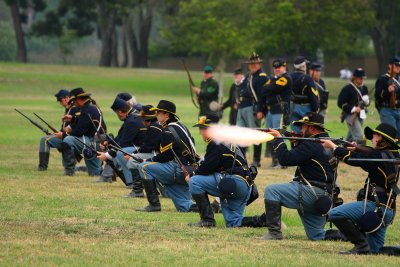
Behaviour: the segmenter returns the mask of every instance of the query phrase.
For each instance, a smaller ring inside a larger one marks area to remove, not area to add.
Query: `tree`
[[[320,1],[316,0],[286,0],[282,1],[262,0],[257,0],[252,8],[253,18],[250,24],[250,28],[254,31],[253,36],[258,41],[257,46],[261,49],[267,51],[271,55],[279,55],[289,57],[293,57],[296,55],[303,55],[314,56],[317,50],[321,49],[328,58],[344,58],[353,51],[358,48],[354,46],[358,40],[367,34],[359,30],[372,23],[372,17],[368,10],[362,8],[364,4],[367,4],[367,0],[350,0],[342,2],[338,5],[337,1],[331,0]],[[369,44],[359,42],[361,46],[366,46]]]
[[[374,17],[374,21],[369,29],[369,33],[373,42],[380,72],[383,73],[387,71],[388,60],[396,54],[399,54],[400,50],[400,39],[399,41],[400,30],[398,26],[400,23],[400,5],[397,1],[370,0],[368,5],[370,12],[373,12]]]
[[[253,49],[253,39],[249,38],[248,29],[245,25],[248,23],[249,13],[249,4],[244,5],[242,0],[213,0],[207,1],[194,0],[190,1],[182,1],[179,5],[179,10],[176,15],[168,17],[166,26],[162,30],[162,34],[176,50],[185,50],[192,54],[200,53],[206,55],[210,63],[216,63],[220,78],[220,88],[223,88],[222,81],[222,74],[225,70],[226,60],[236,57],[241,57],[250,54]]]
[[[23,62],[23,63],[27,62],[27,54],[25,42],[25,32],[22,25],[27,24],[29,18],[28,14],[32,14],[32,13],[44,10],[46,6],[43,0],[5,0],[5,3],[9,6],[13,22],[15,34],[17,45],[17,50],[16,61],[19,62]]]

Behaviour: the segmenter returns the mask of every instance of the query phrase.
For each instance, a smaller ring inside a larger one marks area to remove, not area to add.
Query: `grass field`
[[[226,229],[221,214],[216,215],[217,229],[195,229],[188,227],[186,223],[198,221],[198,214],[177,213],[169,199],[161,199],[163,212],[150,214],[135,212],[134,208],[146,205],[145,199],[128,199],[121,197],[129,192],[120,181],[112,184],[94,184],[86,174],[80,173],[73,177],[64,177],[59,153],[52,151],[49,170],[45,172],[36,172],[39,140],[42,134],[12,109],[18,108],[30,115],[35,111],[56,126],[60,125],[62,110],[52,95],[59,89],[81,87],[92,94],[102,109],[110,132],[117,133],[120,123],[109,107],[118,92],[128,92],[135,95],[140,103],[156,105],[160,99],[172,100],[177,104],[178,114],[186,125],[191,126],[196,122],[197,114],[189,98],[188,85],[185,73],[165,70],[110,69],[89,67],[8,64],[0,63],[0,223],[0,266],[119,266],[123,265],[144,266],[164,265],[199,266],[334,266],[383,266],[400,264],[399,258],[380,256],[338,256],[337,251],[351,248],[351,244],[340,242],[308,242],[296,211],[284,209],[283,220],[287,226],[283,231],[285,241],[259,241],[254,238],[264,234],[267,229]],[[338,121],[339,113],[335,98],[345,82],[330,77],[327,81],[332,97],[326,123],[331,135],[337,137],[346,135],[346,127]],[[342,189],[342,197],[347,201],[353,200],[356,192],[363,182],[365,175],[363,171],[340,164],[339,179]],[[290,181],[295,168],[283,170],[269,169],[270,159],[264,159],[256,181],[261,191],[267,184]],[[397,218],[388,230],[386,244],[400,244],[400,224]],[[263,201],[261,197],[246,209],[246,215],[260,214],[263,210]],[[366,125],[376,126],[379,121],[378,114],[371,109]],[[200,154],[204,154],[204,145],[195,129],[193,131]],[[194,79],[200,81],[202,73],[193,73]],[[227,75],[225,85],[231,84],[231,77]],[[371,89],[374,81],[368,79],[367,83]]]

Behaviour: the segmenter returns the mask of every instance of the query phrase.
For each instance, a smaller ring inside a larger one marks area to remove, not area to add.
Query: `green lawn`
[[[120,123],[110,108],[115,95],[120,92],[128,92],[135,95],[140,103],[156,105],[160,99],[168,99],[177,103],[177,113],[186,125],[191,126],[196,122],[197,112],[190,102],[186,75],[183,71],[116,69],[68,66],[0,64],[0,184],[0,266],[52,266],[56,265],[75,266],[165,265],[198,266],[271,266],[324,266],[383,266],[400,264],[398,258],[379,256],[343,256],[336,254],[340,250],[352,248],[349,243],[337,242],[312,242],[307,240],[299,218],[295,211],[284,209],[283,220],[288,227],[283,230],[285,241],[259,241],[254,238],[264,234],[266,229],[226,229],[221,214],[216,215],[217,229],[195,229],[188,227],[186,223],[198,221],[198,214],[177,213],[169,199],[161,199],[163,212],[150,214],[135,212],[134,208],[146,205],[145,199],[128,199],[121,197],[129,192],[120,181],[112,184],[94,184],[86,174],[80,173],[74,177],[63,177],[60,153],[53,151],[48,172],[36,172],[39,141],[42,134],[12,109],[18,108],[30,115],[36,112],[58,128],[62,110],[53,95],[59,89],[81,87],[92,94],[102,109],[110,132],[117,133]],[[345,82],[330,77],[327,81],[332,96],[326,123],[331,135],[337,137],[345,135],[347,130],[339,121],[339,112],[334,99]],[[339,178],[344,198],[348,201],[353,199],[365,176],[363,171],[340,164]],[[290,181],[295,169],[277,170],[269,169],[270,159],[263,159],[257,182],[261,192],[267,184]],[[400,225],[398,218],[388,230],[386,244],[400,244]],[[260,214],[263,209],[263,202],[261,198],[245,210],[247,215]],[[366,124],[374,126],[379,123],[378,113],[371,108]],[[192,130],[199,151],[203,155],[205,147],[196,129]],[[194,80],[200,82],[201,73],[192,73]],[[227,75],[224,85],[229,86],[231,78]],[[366,82],[372,88],[373,80]]]

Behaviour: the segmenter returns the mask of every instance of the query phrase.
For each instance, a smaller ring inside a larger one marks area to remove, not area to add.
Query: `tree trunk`
[[[148,67],[148,50],[150,33],[152,25],[153,14],[153,10],[152,1],[149,1],[137,7],[137,16],[134,22],[134,16],[130,15],[126,23],[127,31],[127,35],[131,51],[132,61],[132,67]],[[137,25],[137,27],[133,28],[133,24]]]
[[[19,62],[26,63],[27,61],[27,54],[25,42],[24,37],[24,33],[22,28],[19,10],[18,2],[16,1],[12,1],[11,5],[10,3],[10,8],[15,32],[17,45],[17,52],[16,61]]]
[[[109,67],[112,65],[113,49],[113,40],[115,33],[115,11],[107,9],[103,4],[99,3],[97,6],[97,10],[99,17],[98,25],[100,30],[101,44],[101,54],[99,64],[99,66],[104,66]]]
[[[223,102],[224,92],[224,74],[226,66],[226,62],[224,58],[220,56],[217,67],[218,76],[219,92],[218,96],[221,104]]]
[[[379,73],[383,73],[387,72],[387,61],[390,57],[389,49],[388,47],[387,38],[383,35],[385,35],[385,30],[377,25],[377,26],[373,27],[372,31],[371,31],[370,35],[372,39],[376,56],[377,61],[378,63]]]
[[[118,43],[117,32],[115,28],[115,23],[114,23],[112,39],[111,40],[111,66],[113,67],[117,67],[119,66],[118,55]]]
[[[129,63],[129,59],[128,44],[128,28],[127,23],[128,19],[126,16],[124,19],[123,17],[122,28],[122,42],[123,60],[121,66],[122,67],[127,67]]]

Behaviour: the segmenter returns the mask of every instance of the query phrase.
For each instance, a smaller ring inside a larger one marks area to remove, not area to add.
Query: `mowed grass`
[[[177,213],[170,199],[161,199],[163,212],[159,213],[137,213],[133,209],[146,205],[146,199],[128,199],[121,197],[129,192],[120,181],[112,184],[93,184],[92,178],[81,172],[74,177],[62,176],[61,155],[56,151],[52,151],[48,172],[36,172],[39,140],[43,134],[12,109],[18,108],[30,115],[35,111],[58,128],[62,110],[52,95],[59,89],[81,87],[92,94],[102,109],[110,132],[117,133],[120,123],[109,107],[118,92],[128,92],[135,95],[140,103],[156,105],[161,98],[176,102],[179,116],[189,128],[196,122],[197,111],[192,105],[189,95],[186,75],[183,71],[112,69],[87,67],[4,64],[0,65],[0,226],[0,266],[119,266],[123,265],[144,266],[166,265],[197,266],[325,266],[379,266],[400,264],[398,258],[382,256],[338,256],[337,251],[351,248],[351,244],[342,242],[313,242],[307,240],[297,211],[283,209],[283,220],[288,227],[283,230],[285,241],[259,241],[254,238],[266,234],[266,229],[226,229],[221,213],[216,215],[217,229],[195,229],[186,225],[199,219],[198,214]],[[339,121],[339,112],[335,97],[346,82],[332,78],[326,80],[332,95],[326,123],[331,135],[337,137],[344,136],[348,130]],[[358,168],[352,168],[341,164],[339,168],[339,179],[342,189],[342,197],[347,201],[353,200],[357,189],[361,187],[366,174]],[[283,170],[269,169],[270,159],[264,158],[256,181],[261,194],[266,185],[291,181],[295,168]],[[394,224],[389,227],[386,240],[387,244],[400,244],[399,221],[396,217]],[[246,216],[259,214],[264,210],[262,197],[246,209]],[[191,133],[195,136],[199,154],[204,155],[205,146],[194,127]],[[379,116],[371,108],[366,124],[374,126],[379,123]],[[199,83],[202,73],[193,73],[193,78]],[[231,79],[227,74],[225,81],[226,86],[230,85]],[[366,82],[372,88],[373,80]],[[249,162],[253,154],[249,153]]]

